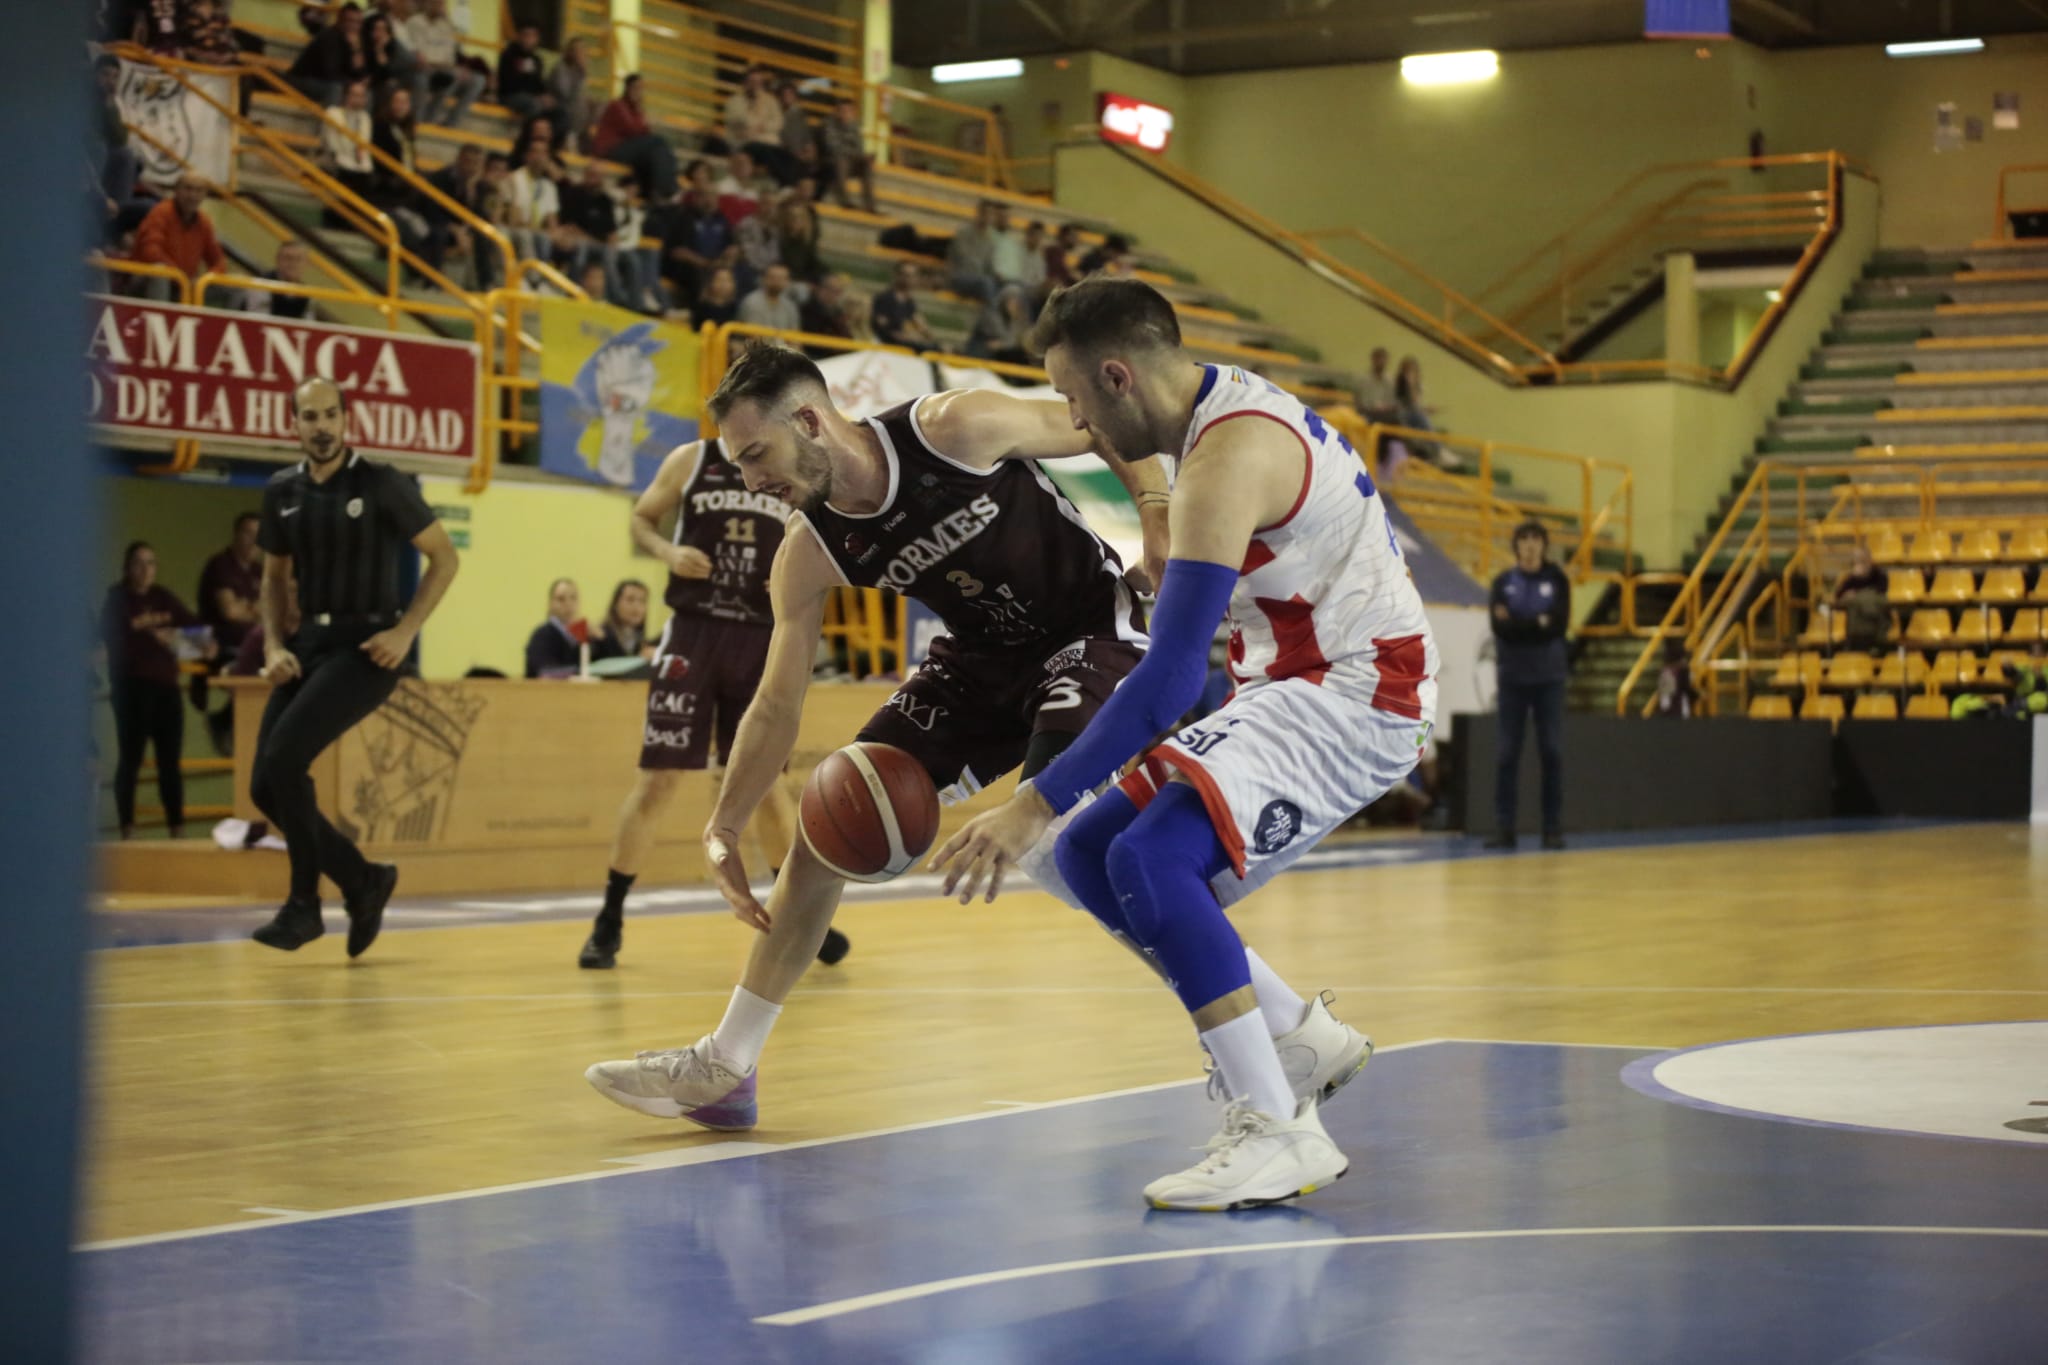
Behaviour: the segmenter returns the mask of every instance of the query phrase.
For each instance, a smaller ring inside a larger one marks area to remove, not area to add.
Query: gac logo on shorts
[[[1254,851],[1262,855],[1278,852],[1292,842],[1301,832],[1303,821],[1302,810],[1295,804],[1285,800],[1275,800],[1266,804],[1260,813],[1254,828]]]
[[[650,713],[687,719],[693,717],[697,698],[694,693],[651,690],[647,705]]]

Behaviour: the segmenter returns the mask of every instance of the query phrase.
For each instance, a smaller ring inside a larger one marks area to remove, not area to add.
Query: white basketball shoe
[[[721,1132],[751,1129],[757,1124],[756,1085],[757,1068],[741,1075],[716,1059],[708,1036],[688,1048],[639,1052],[634,1059],[599,1063],[587,1068],[586,1079],[601,1095],[625,1107],[657,1118],[681,1118]]]
[[[1234,1101],[1226,1107],[1221,1131],[1207,1143],[1205,1158],[1194,1166],[1150,1183],[1143,1192],[1149,1205],[1163,1210],[1224,1211],[1268,1205],[1308,1194],[1341,1177],[1348,1169],[1348,1161],[1322,1127],[1314,1099],[1304,1099],[1292,1117],[1283,1120],[1252,1108],[1248,1101]]]
[[[1310,1003],[1301,1023],[1293,1030],[1272,1040],[1297,1100],[1328,1101],[1363,1069],[1373,1053],[1373,1044],[1367,1036],[1336,1018],[1328,1009],[1333,993],[1326,991]],[[1210,1098],[1228,1100],[1221,1072],[1210,1058],[1206,1063]]]

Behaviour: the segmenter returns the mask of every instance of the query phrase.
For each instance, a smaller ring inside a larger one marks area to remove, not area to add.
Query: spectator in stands
[[[121,70],[120,60],[110,54],[101,54],[94,63],[95,91],[93,121],[89,156],[97,181],[105,196],[119,206],[130,202],[135,196],[141,163],[129,146],[129,134],[118,98]]]
[[[1078,266],[1079,274],[1084,277],[1100,273],[1118,275],[1126,272],[1126,260],[1130,250],[1128,240],[1121,234],[1109,233],[1102,244],[1088,251],[1082,256]]]
[[[876,295],[871,304],[870,317],[874,336],[880,343],[918,350],[936,348],[936,338],[921,314],[915,295],[918,282],[917,267],[909,261],[898,261],[894,269],[890,288]]]
[[[198,620],[212,630],[216,650],[207,673],[193,675],[189,692],[192,705],[205,715],[215,748],[226,753],[231,736],[232,705],[209,713],[209,676],[224,671],[236,656],[245,635],[257,624],[262,554],[257,544],[258,514],[248,510],[235,518],[230,544],[210,558],[203,567],[196,596]]]
[[[431,230],[423,256],[438,270],[452,271],[456,283],[469,287],[482,287],[483,276],[476,261],[478,246],[470,227],[445,205],[429,196],[420,205]],[[480,146],[466,142],[459,147],[454,159],[426,177],[427,183],[447,199],[478,216],[488,218],[483,201],[485,156]]]
[[[1026,296],[1021,289],[1006,288],[982,307],[965,345],[968,356],[1017,364],[1028,364],[1032,361],[1025,344],[1025,336],[1033,322]]]
[[[800,330],[810,334],[851,339],[853,334],[846,315],[847,288],[844,277],[836,272],[826,272],[814,285],[800,306]],[[819,347],[813,354],[815,359],[838,352]]]
[[[208,271],[224,271],[227,258],[202,207],[209,190],[206,180],[188,171],[178,178],[172,197],[160,202],[143,220],[137,232],[135,256],[138,260],[177,268],[191,280]],[[152,296],[167,299],[173,295],[170,280],[152,280]]]
[[[558,144],[568,150],[578,150],[587,146],[593,117],[592,103],[587,90],[588,73],[585,39],[574,36],[565,46],[561,56],[547,78],[547,89],[554,102],[553,112]]]
[[[726,174],[715,183],[715,190],[719,208],[735,228],[744,219],[758,211],[762,199],[774,193],[773,181],[762,173],[754,157],[746,150],[736,150],[728,156]]]
[[[650,661],[655,655],[655,643],[648,635],[649,590],[647,584],[637,579],[622,580],[616,587],[599,633],[592,643],[592,660],[638,657]]]
[[[777,236],[780,258],[789,269],[794,280],[807,285],[817,281],[825,272],[819,249],[820,224],[815,208],[792,191],[784,197],[777,210]]]
[[[868,297],[848,288],[843,294],[841,308],[844,321],[849,337],[854,340],[866,343],[875,342]]]
[[[760,286],[741,300],[738,312],[739,321],[753,325],[784,331],[797,331],[801,323],[800,311],[790,288],[790,272],[786,266],[778,262],[763,270]]]
[[[563,185],[560,192],[562,225],[570,231],[569,244],[575,274],[579,279],[592,264],[603,269],[604,285],[593,295],[623,305],[630,298],[614,238],[618,230],[619,208],[605,180],[601,163],[587,160],[578,183]]]
[[[485,155],[482,185],[479,191],[477,213],[505,233],[510,212],[511,167],[509,159],[504,153],[490,152]],[[501,254],[487,241],[479,240],[474,243],[474,261],[480,289],[491,289],[502,283],[498,273],[503,263]]]
[[[1034,316],[1049,292],[1045,259],[1046,231],[1043,222],[1031,221],[1027,226],[1023,235],[1024,258],[1015,283],[1025,292]]]
[[[372,143],[385,157],[374,166],[370,195],[371,202],[391,217],[406,250],[424,257],[432,231],[431,223],[421,210],[414,178],[418,175],[416,148],[416,123],[410,87],[401,84],[388,89],[373,125]]]
[[[416,61],[414,96],[423,121],[435,126],[458,127],[486,85],[485,77],[461,63],[460,32],[447,13],[447,0],[423,0],[422,8],[405,22],[405,39]]]
[[[311,300],[306,296],[252,287],[242,291],[241,307],[244,311],[291,319],[304,319],[309,316]],[[260,277],[288,284],[303,284],[307,253],[305,244],[296,237],[279,242],[272,269]],[[203,616],[206,595],[202,590],[201,601]]]
[[[821,166],[836,202],[842,208],[851,207],[847,191],[849,181],[860,180],[862,194],[861,207],[867,213],[876,213],[872,159],[867,152],[859,120],[858,103],[849,96],[836,101],[832,115],[821,130]]]
[[[519,28],[514,39],[501,53],[497,76],[497,101],[526,118],[553,110],[554,100],[547,87],[538,50],[540,35],[537,25],[527,24]]]
[[[591,155],[626,165],[633,171],[644,196],[655,204],[666,200],[676,192],[676,158],[672,145],[653,130],[645,114],[645,86],[640,74],[627,75],[621,95],[606,106],[590,141]]]
[[[1074,254],[1078,246],[1078,226],[1070,221],[1060,225],[1052,241],[1043,249],[1044,283],[1048,295],[1053,289],[1067,287],[1079,279],[1073,267]]]
[[[735,245],[732,227],[708,192],[693,188],[686,196],[682,212],[673,219],[664,238],[663,255],[664,274],[675,286],[678,299],[695,299],[703,288],[709,271],[726,260],[728,252]]]
[[[187,60],[208,64],[233,65],[239,62],[240,49],[233,38],[226,0],[186,0],[180,18],[180,45]]]
[[[367,72],[373,91],[383,94],[395,88],[409,88],[417,68],[409,52],[398,42],[394,22],[390,15],[379,10],[374,10],[366,14],[363,25],[363,44],[367,65]]]
[[[1542,841],[1544,848],[1562,848],[1562,729],[1569,662],[1565,638],[1570,622],[1571,586],[1561,570],[1547,561],[1548,535],[1543,525],[1532,520],[1516,528],[1513,540],[1516,563],[1496,576],[1491,586],[1491,622],[1496,645],[1499,742],[1495,789],[1497,829],[1487,848],[1514,848],[1516,836],[1517,780],[1526,723],[1533,712],[1541,767]]]
[[[183,823],[182,745],[185,703],[179,689],[179,630],[197,625],[196,616],[170,591],[157,582],[157,556],[148,542],[131,542],[124,555],[122,578],[108,589],[102,610],[101,632],[106,651],[119,754],[113,787],[121,838],[132,838],[135,825],[135,791],[145,750],[154,747],[160,792],[170,836],[180,837]]]
[[[612,293],[610,280],[607,276],[602,261],[590,260],[578,270],[573,270],[572,278],[583,291],[588,300],[624,306]]]
[[[1377,347],[1371,352],[1369,373],[1359,379],[1354,395],[1354,400],[1359,411],[1368,421],[1379,423],[1399,423],[1401,414],[1393,380],[1386,371],[1391,356],[1385,347]]]
[[[528,259],[547,260],[551,252],[552,234],[559,220],[560,208],[559,192],[551,173],[550,143],[539,130],[528,141],[524,163],[508,179],[505,194],[505,225],[512,236],[516,253],[522,261]]]
[[[1026,270],[1026,248],[1022,236],[1014,230],[1007,207],[995,201],[990,207],[990,263],[991,273],[1002,289],[1023,287]]]
[[[782,105],[769,87],[770,73],[763,67],[752,67],[745,73],[741,85],[728,100],[725,110],[725,132],[732,152],[746,151],[760,165],[772,168],[782,159],[781,142],[785,120]]]
[[[321,131],[321,153],[335,179],[360,197],[368,198],[371,193],[375,166],[370,150],[374,136],[374,121],[370,111],[370,87],[367,79],[355,79],[343,87],[339,104],[327,107]]]
[[[1888,604],[1889,573],[1875,565],[1867,547],[1859,543],[1853,550],[1849,569],[1838,579],[1832,597],[1833,608],[1845,615],[1845,642],[1850,649],[1875,651],[1883,647],[1892,625]]]
[[[782,262],[779,237],[773,213],[763,212],[748,215],[740,219],[734,230],[734,239],[738,246],[740,258],[738,262],[739,286],[743,295],[753,290],[769,266]]]
[[[780,147],[785,165],[784,184],[793,184],[800,178],[817,178],[821,163],[818,137],[801,102],[800,94],[794,82],[784,81],[776,89],[783,116]]]
[[[286,73],[286,80],[324,108],[342,104],[344,90],[350,83],[370,77],[369,62],[363,38],[363,11],[352,2],[343,6],[334,22],[315,32]]]
[[[589,629],[580,612],[580,592],[574,580],[565,577],[555,580],[549,588],[548,618],[531,633],[525,649],[525,677],[529,679],[567,677],[581,672],[582,647],[589,640]]]
[[[993,272],[994,240],[998,208],[988,200],[977,204],[976,221],[955,231],[948,248],[946,258],[950,289],[962,296],[983,302],[994,299],[1000,286]]]
[[[715,327],[738,319],[738,294],[735,274],[731,268],[723,265],[711,268],[706,275],[704,286],[690,310],[690,321],[693,326],[700,327],[708,323]]]
[[[1673,637],[1665,642],[1664,661],[1658,677],[1654,712],[1658,717],[1687,718],[1692,715],[1698,699],[1698,691],[1692,679],[1690,664],[1683,641]]]

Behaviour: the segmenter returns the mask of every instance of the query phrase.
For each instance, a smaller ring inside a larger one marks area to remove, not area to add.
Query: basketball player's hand
[[[376,633],[363,642],[360,647],[380,668],[395,669],[403,663],[412,646],[415,637],[413,633],[401,625]]]
[[[931,870],[945,870],[941,894],[958,896],[961,905],[969,904],[986,880],[985,902],[992,902],[997,896],[1008,869],[1036,844],[1054,817],[1054,811],[1027,782],[1004,804],[969,821],[929,862]]]
[[[689,579],[707,579],[712,573],[712,561],[704,551],[694,546],[672,546],[668,561],[672,570],[678,577]]]
[[[280,685],[300,677],[302,672],[299,662],[293,654],[282,648],[267,648],[260,676],[274,685]]]
[[[752,893],[740,853],[738,834],[730,829],[708,826],[703,836],[708,865],[714,883],[728,902],[736,918],[762,933],[768,933],[772,924],[768,913]]]

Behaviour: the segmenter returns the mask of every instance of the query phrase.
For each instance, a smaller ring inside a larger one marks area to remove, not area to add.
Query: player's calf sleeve
[[[1130,935],[1159,965],[1189,1012],[1252,983],[1243,943],[1217,901],[1208,881],[1230,863],[1197,792],[1182,784],[1171,784],[1156,796],[1141,815],[1112,840],[1106,860],[1107,876]]]

